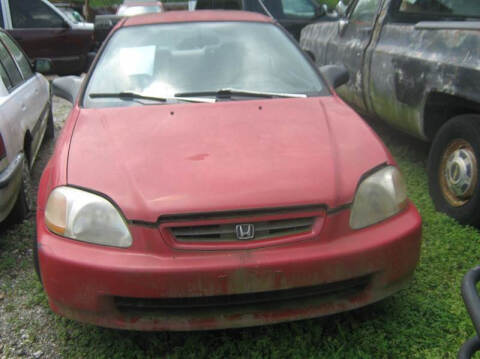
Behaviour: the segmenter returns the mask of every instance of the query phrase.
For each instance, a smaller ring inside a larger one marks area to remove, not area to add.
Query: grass
[[[406,178],[410,197],[416,204],[423,218],[423,240],[421,260],[413,281],[407,289],[381,302],[362,309],[325,318],[254,328],[218,331],[185,333],[147,333],[110,330],[77,323],[56,316],[48,311],[46,299],[34,276],[30,256],[19,259],[17,255],[28,251],[29,241],[28,237],[32,231],[32,224],[28,221],[5,232],[0,232],[0,289],[15,300],[9,303],[18,303],[13,309],[11,305],[7,309],[13,311],[12,328],[29,328],[34,346],[39,346],[41,330],[50,330],[49,338],[65,358],[137,358],[144,357],[167,358],[429,358],[454,358],[460,345],[475,332],[460,297],[460,285],[463,275],[480,260],[480,235],[476,229],[459,225],[453,220],[436,212],[428,195],[425,165],[428,148],[380,125],[375,125],[376,129],[392,152]],[[45,309],[47,322],[40,327],[28,318],[18,319],[24,310],[37,307]],[[16,279],[15,286],[11,287],[17,272],[17,268],[26,268],[27,274]]]

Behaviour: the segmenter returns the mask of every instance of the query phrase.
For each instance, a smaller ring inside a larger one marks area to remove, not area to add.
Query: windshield
[[[158,6],[127,6],[129,7],[124,7],[119,9],[118,14],[120,16],[132,16],[150,13],[156,13],[161,12],[162,9]]]
[[[122,28],[112,36],[91,76],[84,98],[84,106],[89,107],[123,106],[138,104],[137,102],[126,103],[125,99],[90,97],[90,94],[110,94],[132,92],[146,96],[170,98],[183,93],[210,93],[226,89],[236,89],[230,94],[253,92],[281,94],[324,95],[328,93],[317,73],[301,52],[280,28],[272,24],[247,22],[199,22],[192,23],[158,24]]]

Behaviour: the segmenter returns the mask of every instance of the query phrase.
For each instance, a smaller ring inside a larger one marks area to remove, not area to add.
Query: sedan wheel
[[[29,165],[27,160],[24,160],[22,168],[22,182],[20,192],[18,196],[14,207],[12,211],[12,218],[17,221],[20,221],[27,217],[30,211],[32,211],[34,207],[34,202],[31,178]]]
[[[53,139],[55,134],[53,113],[52,109],[52,105],[50,105],[50,107],[47,121],[47,125],[45,133],[45,138],[48,140]]]

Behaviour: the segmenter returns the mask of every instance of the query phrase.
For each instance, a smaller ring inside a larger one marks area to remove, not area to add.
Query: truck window
[[[203,9],[219,9],[238,10],[242,10],[242,0],[198,0],[196,5],[196,9],[200,10]]]
[[[47,5],[38,0],[9,0],[12,23],[13,28],[59,28],[64,27],[64,19]]]
[[[4,46],[0,40],[0,62],[4,68],[8,75],[11,84],[11,88],[15,87],[23,82],[23,79],[14,61],[7,50]]]
[[[21,71],[23,78],[27,79],[33,76],[33,73],[29,62],[24,54],[18,47],[11,39],[7,34],[0,32],[0,39],[4,44],[7,48],[10,53],[13,57]]]
[[[480,2],[477,0],[401,0],[397,6],[397,12],[400,17],[402,17],[423,20],[448,19],[455,19],[456,17],[465,18],[475,18],[480,17]]]
[[[380,0],[359,0],[355,5],[350,17],[350,22],[358,26],[372,26],[376,15]]]
[[[315,15],[315,8],[313,4],[308,0],[282,0],[283,10],[284,15],[302,18],[313,18]]]
[[[296,0],[260,0],[249,0],[246,4],[246,10],[248,11],[257,12],[267,16],[272,16],[277,19],[284,18],[284,3],[288,3],[291,9],[293,6],[297,6],[297,4],[291,4],[296,2]],[[264,6],[268,11],[268,13],[265,11]],[[299,0],[299,3],[304,2]]]

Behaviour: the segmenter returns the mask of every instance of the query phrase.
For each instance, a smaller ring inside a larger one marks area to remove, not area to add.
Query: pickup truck
[[[430,194],[437,209],[453,217],[462,223],[480,225],[480,0],[352,0],[346,8],[340,3],[337,20],[311,24],[302,30],[300,43],[302,48],[313,57],[317,65],[342,64],[347,68],[350,78],[348,83],[337,90],[341,97],[356,110],[367,117],[376,117],[409,134],[423,140],[432,142],[428,158],[427,168]]]
[[[47,58],[52,59],[54,72],[61,75],[81,73],[87,69],[92,54],[88,54],[93,49],[93,24],[81,22],[74,22],[66,15],[46,0],[0,0],[0,28],[4,29],[19,43],[30,59]]]

